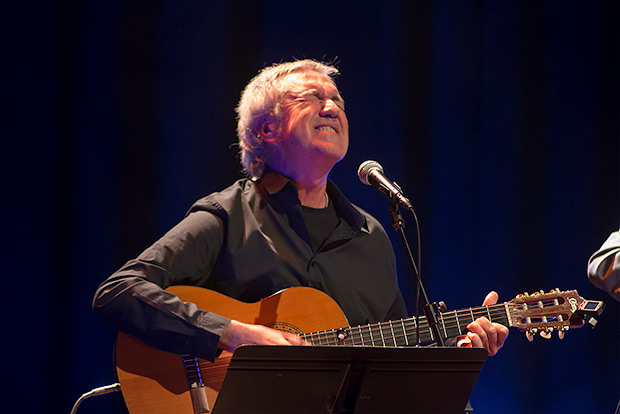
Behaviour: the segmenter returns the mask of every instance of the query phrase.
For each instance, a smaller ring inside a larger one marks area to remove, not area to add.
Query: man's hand
[[[243,345],[311,345],[297,335],[269,328],[261,325],[247,324],[232,319],[229,326],[225,329],[220,337],[218,348],[231,352],[233,352],[239,347]]]
[[[466,327],[469,331],[467,334],[460,337],[457,342],[457,346],[462,347],[466,347],[470,346],[477,347],[483,347],[487,349],[489,356],[495,355],[502,347],[509,333],[509,329],[505,326],[496,323],[492,323],[485,317],[480,317]],[[495,291],[491,291],[484,300],[483,306],[493,305],[497,303],[498,295]]]

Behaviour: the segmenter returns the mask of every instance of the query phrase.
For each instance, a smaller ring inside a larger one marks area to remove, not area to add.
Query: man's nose
[[[321,116],[336,117],[338,116],[341,110],[339,106],[331,99],[325,99],[320,114]]]

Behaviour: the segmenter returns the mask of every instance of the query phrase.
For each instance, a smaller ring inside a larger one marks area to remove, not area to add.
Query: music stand
[[[213,408],[215,414],[239,413],[300,414],[309,413],[354,414],[382,413],[410,413],[463,414],[465,408],[487,356],[487,350],[480,348],[458,348],[448,347],[426,348],[386,348],[341,346],[335,347],[243,346],[234,353],[219,395]]]

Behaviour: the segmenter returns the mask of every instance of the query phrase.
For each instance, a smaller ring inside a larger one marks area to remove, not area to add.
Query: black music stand
[[[463,348],[445,347],[423,348],[391,348],[355,347],[243,346],[235,352],[213,410],[213,414],[244,413],[295,414],[314,413],[330,413],[334,414],[405,413],[462,414],[487,356],[487,351],[482,348]]]

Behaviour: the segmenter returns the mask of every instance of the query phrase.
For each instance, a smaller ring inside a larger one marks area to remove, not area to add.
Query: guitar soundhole
[[[268,327],[282,331],[288,332],[297,335],[302,335],[303,333],[304,332],[295,326],[285,322],[274,322],[266,325]]]

